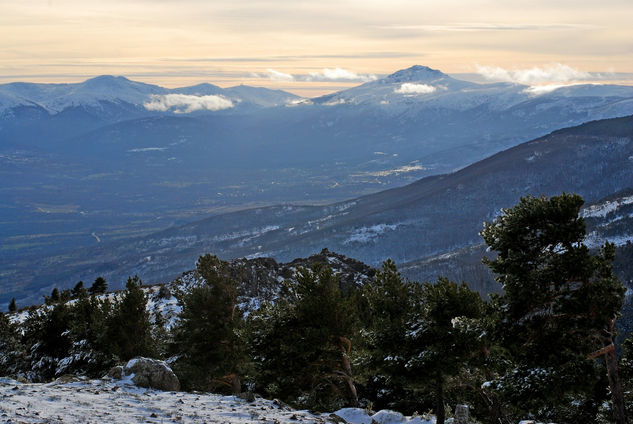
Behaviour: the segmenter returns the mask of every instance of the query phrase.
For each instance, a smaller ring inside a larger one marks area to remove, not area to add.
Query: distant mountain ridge
[[[0,205],[0,282],[8,287],[40,276],[23,277],[13,272],[45,256],[66,254],[77,248],[85,248],[151,234],[220,213],[279,204],[312,205],[330,204],[412,183],[424,177],[450,173],[503,150],[558,129],[593,120],[633,114],[633,87],[606,85],[577,85],[534,94],[525,86],[510,83],[480,84],[459,80],[428,67],[415,66],[347,90],[302,102],[282,91],[242,86],[223,88],[207,83],[173,90],[107,75],[76,84],[5,84],[0,87],[0,172],[3,201]],[[375,238],[377,233],[395,233],[407,227],[400,223],[380,222],[361,227],[349,237],[346,249]],[[245,250],[244,256],[258,253]]]
[[[267,107],[283,105],[300,97],[281,90],[273,90],[261,87],[253,87],[242,85],[224,89],[216,85],[205,83],[192,86],[170,89],[150,84],[130,80],[124,76],[101,75],[79,83],[43,84],[18,82],[0,85],[0,115],[14,107],[23,106],[35,106],[40,107],[52,114],[58,113],[67,108],[80,106],[99,107],[101,102],[126,103],[142,108],[144,104],[151,100],[151,96],[158,96],[172,94],[179,94],[201,96],[215,95],[224,97],[235,102]]]
[[[33,291],[50,281],[67,284],[104,274],[110,281],[122,281],[129,275],[138,274],[146,281],[165,281],[191,267],[197,256],[208,251],[225,258],[270,256],[283,261],[311,254],[325,247],[374,266],[389,257],[401,264],[411,264],[420,259],[446,254],[482,243],[478,234],[484,221],[492,221],[502,208],[512,207],[523,195],[555,195],[564,191],[580,193],[589,204],[633,186],[633,116],[593,122],[558,131],[499,153],[453,173],[425,178],[409,185],[325,206],[306,206],[284,205],[252,209],[220,215],[136,239],[110,243],[32,262],[22,269],[15,269],[13,274]],[[406,265],[407,275],[416,279],[416,266]]]

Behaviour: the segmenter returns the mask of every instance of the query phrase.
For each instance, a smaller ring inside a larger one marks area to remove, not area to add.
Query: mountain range
[[[216,215],[208,235],[194,233],[199,240],[217,240],[207,246],[226,257],[267,253],[286,260],[327,246],[375,264],[388,254],[403,263],[468,245],[476,236],[476,222],[456,216],[456,222],[447,221],[460,236],[447,235],[433,226],[444,209],[489,210],[453,187],[455,201],[427,205],[438,194],[429,192],[422,208],[408,210],[425,192],[466,171],[465,166],[557,129],[597,119],[633,114],[633,87],[609,85],[575,85],[544,90],[512,83],[479,84],[463,81],[424,66],[414,66],[350,89],[311,99],[303,99],[286,92],[246,86],[223,88],[210,84],[173,89],[132,81],[123,77],[102,76],[76,84],[42,84],[16,83],[0,85],[0,176],[3,182],[0,215],[0,279],[6,293],[22,293],[21,287],[70,278],[72,268],[60,268],[64,258],[76,258],[76,249],[98,251],[112,245],[135,246],[132,252],[144,250],[133,243],[162,231],[176,232],[182,225]],[[306,240],[306,245],[279,243],[232,246],[230,239],[262,240],[279,236],[281,228]],[[524,182],[529,172],[508,168],[508,184],[521,194],[539,191],[538,182]],[[321,240],[307,235],[358,215],[357,227],[347,227]],[[403,211],[400,219],[385,212],[384,221],[365,218],[368,212],[379,213],[379,202],[391,202]],[[591,182],[572,185],[594,200],[616,191],[603,187],[590,194]],[[46,272],[23,273],[42,258],[51,265]],[[164,275],[191,267],[194,257],[186,257],[187,265],[165,266]],[[390,239],[384,250],[367,248],[378,237]],[[479,192],[467,182],[479,174],[463,177],[464,194]],[[149,270],[146,278],[158,278],[154,264],[136,268]],[[373,197],[366,195],[416,182],[410,186]],[[90,269],[97,260],[109,261],[95,253],[94,260],[81,263]],[[399,243],[401,235],[417,242],[414,250],[409,249],[412,241]],[[269,214],[283,216],[284,224],[268,218]],[[219,215],[249,208],[259,208],[233,215]],[[109,257],[120,258],[123,247]],[[430,222],[429,230],[417,221]]]
[[[324,247],[376,266],[386,258],[393,258],[410,278],[429,279],[429,264],[481,245],[479,233],[483,222],[493,220],[503,208],[511,207],[524,195],[555,195],[564,191],[579,193],[586,199],[588,205],[584,212],[592,232],[588,240],[611,240],[621,245],[633,237],[633,227],[624,224],[629,220],[604,213],[606,221],[595,221],[605,211],[618,211],[608,201],[610,195],[626,208],[632,201],[625,195],[633,186],[633,116],[597,121],[557,131],[506,150],[452,173],[427,177],[405,186],[324,206],[284,205],[255,208],[216,216],[142,237],[99,244],[93,247],[5,267],[5,272],[13,272],[6,280],[15,282],[12,290],[4,289],[3,298],[37,292],[39,296],[50,291],[50,283],[69,286],[80,279],[88,280],[102,274],[115,285],[130,275],[138,274],[146,281],[167,281],[193,265],[200,254],[210,252],[225,258],[269,256],[284,261],[318,252]],[[470,282],[483,292],[495,290],[487,278]],[[609,223],[620,222],[623,227],[609,232]]]

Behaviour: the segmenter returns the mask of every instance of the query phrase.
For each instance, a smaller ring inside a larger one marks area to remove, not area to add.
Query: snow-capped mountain
[[[464,111],[482,106],[490,110],[501,111],[535,100],[542,104],[565,99],[591,98],[590,104],[595,104],[598,97],[605,105],[616,99],[624,100],[617,107],[631,107],[632,87],[624,86],[585,84],[562,86],[534,87],[511,83],[499,83],[481,84],[459,80],[429,67],[416,65],[362,85],[299,103],[299,97],[284,91],[242,85],[226,88],[207,83],[172,89],[130,80],[121,76],[102,75],[77,84],[40,84],[19,82],[0,85],[0,116],[18,106],[41,107],[52,114],[74,107],[99,107],[103,102],[126,103],[142,108],[157,96],[166,96],[179,94],[189,96],[220,96],[231,101],[233,106],[246,105],[261,107],[271,107],[300,104],[303,109],[315,105],[328,106],[351,105],[381,108],[382,112],[393,114],[424,109],[443,109]]]
[[[276,106],[283,105],[299,97],[290,93],[258,87],[240,86],[224,89],[208,83],[173,89],[169,89],[154,85],[130,80],[122,76],[102,75],[80,83],[50,84],[23,83],[19,82],[0,85],[0,115],[5,114],[11,109],[19,106],[32,107],[41,107],[51,114],[56,114],[68,108],[79,107],[89,107],[100,108],[105,101],[116,104],[126,103],[142,108],[158,96],[165,96],[179,94],[190,96],[221,96],[237,104],[243,103],[259,106]]]
[[[416,66],[362,85],[303,103],[289,93],[248,86],[222,88],[209,84],[173,89],[135,82],[122,77],[101,76],[78,84],[4,84],[0,90],[0,159],[4,202],[0,202],[0,245],[8,246],[0,257],[0,278],[17,278],[10,270],[30,262],[29,255],[40,256],[136,236],[143,236],[222,212],[282,203],[327,204],[408,184],[427,176],[449,173],[508,148],[558,129],[593,120],[633,114],[633,87],[580,85],[536,92],[529,87],[513,84],[478,84],[460,80],[426,67]],[[346,249],[365,239],[373,241],[375,234],[391,234],[395,222],[369,222],[346,236]],[[266,223],[254,229],[272,227],[278,223]]]
[[[73,84],[46,84],[24,83],[12,83],[0,85],[0,96],[15,99],[20,105],[27,106],[36,105],[43,108],[52,114],[58,113],[69,107],[88,106],[98,107],[100,102],[127,103],[135,105],[140,105],[149,98],[150,94],[164,94],[168,90],[157,86],[133,81],[121,76],[116,77],[104,75],[87,80],[81,83]]]
[[[431,108],[443,108],[463,110],[488,102],[495,108],[512,105],[528,98],[520,92],[527,87],[514,84],[478,84],[456,79],[441,72],[425,66],[414,66],[397,72],[383,78],[363,84],[363,85],[314,99],[314,103],[324,105],[354,104],[356,105],[379,106],[388,111],[399,111],[402,107]]]
[[[384,78],[332,94],[313,99],[313,103],[321,105],[331,106],[347,104],[380,107],[387,113],[399,113],[406,111],[411,114],[411,109],[443,109],[463,111],[479,107],[484,107],[490,110],[501,111],[516,107],[521,108],[521,103],[538,103],[552,107],[555,99],[559,104],[562,98],[572,106],[571,102],[583,97],[604,98],[607,104],[609,98],[632,99],[633,88],[628,86],[588,84],[534,87],[513,83],[499,83],[479,84],[456,79],[437,70],[424,66],[414,66],[397,72]]]

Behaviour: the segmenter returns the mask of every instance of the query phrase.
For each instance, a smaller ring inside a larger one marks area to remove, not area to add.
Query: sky
[[[0,0],[0,83],[16,81],[45,82],[78,82],[100,74],[123,75],[131,79],[174,88],[204,82],[225,86],[244,84],[283,89],[305,96],[318,95],[359,84],[416,64],[424,65],[473,80],[502,80],[533,84],[604,82],[633,83],[633,1],[629,0],[470,0],[69,0]]]

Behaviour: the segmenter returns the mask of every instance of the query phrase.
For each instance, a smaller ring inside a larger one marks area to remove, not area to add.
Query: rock
[[[330,417],[334,415],[344,420],[343,422],[354,424],[372,424],[372,419],[367,410],[360,408],[348,407],[335,411]]]
[[[121,366],[116,366],[112,368],[108,372],[107,376],[114,379],[122,379],[124,374],[123,373],[123,367]]]
[[[179,380],[170,367],[163,361],[143,357],[130,360],[124,367],[123,372],[125,376],[132,376],[132,382],[139,387],[144,387],[167,391],[178,391],[180,388]]]
[[[375,422],[379,424],[402,424],[409,420],[402,414],[398,412],[390,410],[381,410],[372,416],[371,415],[372,422]]]
[[[27,384],[31,382],[23,376],[19,375],[18,375],[15,380],[21,383]]]
[[[455,409],[455,424],[468,424],[469,418],[469,407],[468,405],[464,405],[458,404]]]
[[[239,397],[247,401],[248,402],[254,402],[256,399],[255,395],[252,391],[248,391],[240,394]]]

